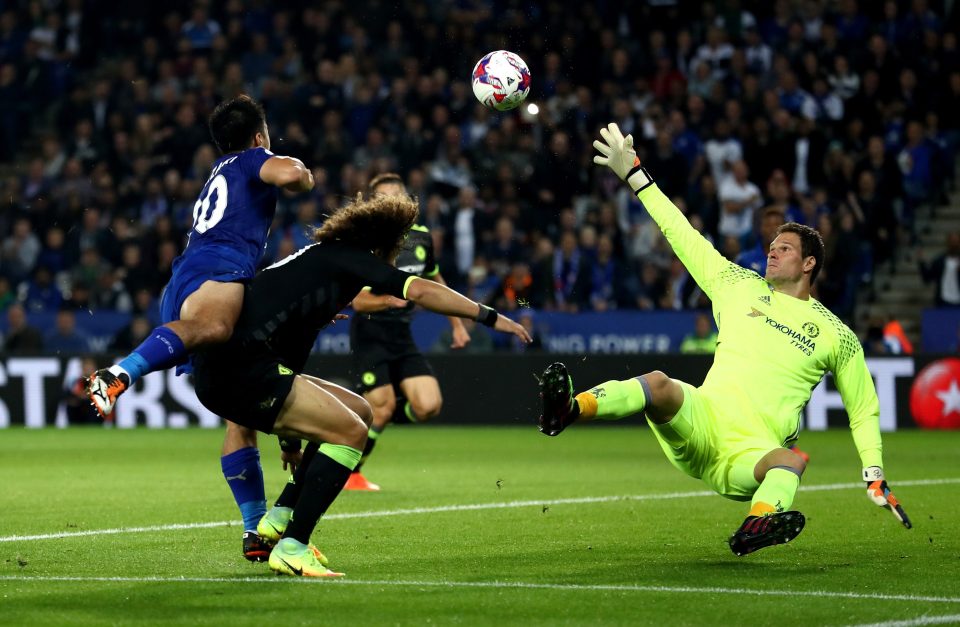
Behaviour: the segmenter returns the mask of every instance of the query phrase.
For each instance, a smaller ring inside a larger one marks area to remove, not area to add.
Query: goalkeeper
[[[699,389],[656,371],[629,380],[605,382],[574,397],[572,381],[563,363],[549,365],[541,380],[542,413],[539,430],[552,437],[577,420],[614,420],[643,412],[670,463],[727,498],[751,502],[749,514],[728,542],[736,556],[795,539],[806,522],[801,512],[790,511],[806,463],[788,448],[798,437],[802,410],[824,373],[831,371],[849,416],[852,434],[862,463],[869,499],[891,510],[908,529],[911,524],[884,481],[878,398],[858,340],[851,330],[809,294],[824,259],[823,241],[814,229],[791,222],[780,227],[769,251],[765,278],[726,260],[698,233],[656,185],[633,151],[631,136],[624,137],[616,124],[610,124],[593,145],[600,153],[593,161],[610,168],[629,185],[663,232],[678,257],[711,300],[719,335],[714,363]]]

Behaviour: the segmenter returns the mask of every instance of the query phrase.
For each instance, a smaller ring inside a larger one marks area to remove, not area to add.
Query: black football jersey
[[[439,274],[439,267],[435,258],[432,236],[425,226],[414,225],[409,232],[407,237],[396,260],[395,265],[398,270],[423,278],[429,278]],[[405,308],[392,308],[366,315],[368,319],[376,321],[393,322],[410,322],[414,305],[411,301]]]

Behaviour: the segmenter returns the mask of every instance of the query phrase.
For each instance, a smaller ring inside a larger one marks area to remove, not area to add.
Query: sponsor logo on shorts
[[[264,409],[264,410],[272,408],[276,402],[277,399],[274,397],[270,397],[263,401],[259,405],[260,409]]]
[[[371,386],[375,384],[377,379],[376,375],[372,372],[367,371],[362,374],[361,379],[364,385]]]

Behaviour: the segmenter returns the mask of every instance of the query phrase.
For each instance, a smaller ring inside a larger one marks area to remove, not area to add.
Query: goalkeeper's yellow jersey
[[[714,362],[700,390],[717,412],[720,432],[745,439],[766,434],[781,444],[788,444],[798,436],[802,410],[825,373],[832,372],[849,417],[851,430],[864,467],[882,465],[882,448],[879,427],[879,401],[857,336],[816,299],[802,300],[776,291],[760,276],[727,260],[689,224],[688,220],[654,184],[638,193],[639,198],[693,278],[710,298],[719,333]]]

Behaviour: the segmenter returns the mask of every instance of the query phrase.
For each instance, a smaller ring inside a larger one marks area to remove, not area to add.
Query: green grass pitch
[[[869,503],[859,482],[860,465],[848,430],[804,434],[800,444],[813,456],[794,506],[808,516],[807,527],[795,542],[736,559],[725,542],[744,517],[747,506],[704,493],[705,486],[670,467],[647,428],[599,424],[546,439],[533,428],[395,427],[387,431],[366,470],[384,489],[379,493],[344,493],[318,527],[313,539],[347,576],[339,582],[274,577],[265,564],[250,564],[241,558],[239,516],[218,467],[222,432],[77,429],[27,432],[21,429],[0,431],[0,623],[7,625],[146,624],[223,625],[556,625],[573,624],[666,625],[793,624],[815,625],[960,623],[960,433],[903,432],[884,435],[886,474],[916,526],[908,532],[887,512]],[[261,438],[268,497],[275,497],[285,480],[274,438]],[[118,530],[122,532],[76,535],[83,531]]]

